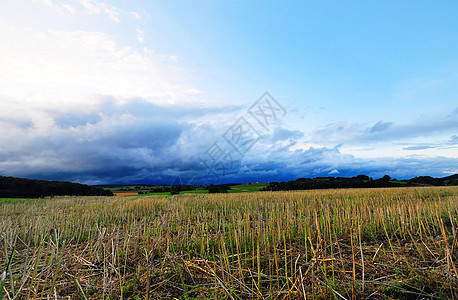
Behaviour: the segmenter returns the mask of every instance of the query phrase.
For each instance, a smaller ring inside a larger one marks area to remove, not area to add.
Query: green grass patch
[[[0,198],[0,203],[12,203],[28,201],[36,201],[37,199],[20,198]]]
[[[268,183],[247,183],[249,184],[245,184],[235,185],[231,186],[231,191],[229,192],[238,192],[236,191],[243,192],[256,192],[263,188],[267,187],[268,185]]]
[[[389,182],[398,184],[407,185],[408,183],[408,182],[396,180],[392,180]]]

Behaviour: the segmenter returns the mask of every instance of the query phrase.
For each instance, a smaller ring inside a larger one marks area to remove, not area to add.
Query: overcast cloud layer
[[[288,95],[280,86],[289,79],[277,77],[278,85],[246,80],[245,85],[254,85],[249,91],[236,80],[225,76],[223,85],[217,78],[226,71],[209,69],[211,65],[199,68],[185,61],[191,56],[180,45],[180,55],[157,52],[154,42],[148,42],[148,31],[162,27],[141,0],[136,5],[121,7],[112,3],[86,0],[62,1],[21,1],[0,4],[0,39],[6,42],[0,44],[0,175],[70,181],[94,184],[119,183],[149,183],[156,184],[279,181],[295,179],[299,177],[368,175],[377,178],[387,174],[399,178],[427,175],[442,177],[458,172],[458,106],[456,85],[458,81],[456,71],[448,72],[426,89],[413,82],[384,101],[374,100],[373,110],[361,111],[357,100],[349,100],[341,110],[341,99],[330,103],[318,99],[324,96],[312,91]],[[251,125],[260,139],[241,156],[224,138],[241,116]],[[262,127],[248,111],[267,89],[286,112],[270,118],[269,127]],[[231,166],[214,176],[203,162],[215,142],[231,155]],[[398,98],[400,109],[421,90],[426,91],[418,97],[419,105],[411,104],[412,111],[399,111],[393,101]],[[430,95],[429,107],[424,105],[426,95]],[[458,65],[456,54],[449,63]],[[214,86],[224,88],[215,92]],[[443,91],[448,95],[441,99]]]

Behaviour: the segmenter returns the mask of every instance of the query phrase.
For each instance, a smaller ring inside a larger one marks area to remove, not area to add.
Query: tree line
[[[39,180],[20,178],[0,176],[0,198],[38,198],[52,196],[74,195],[81,196],[113,196],[112,192],[104,189],[83,184],[59,181],[53,181]]]
[[[260,190],[263,191],[274,191],[297,190],[322,189],[341,188],[366,188],[389,187],[427,186],[435,186],[458,185],[458,174],[442,178],[434,178],[430,176],[421,176],[410,179],[400,180],[393,179],[388,175],[384,175],[382,178],[374,179],[366,175],[360,175],[353,177],[327,177],[305,178],[300,178],[291,181],[275,182],[270,182],[269,185]]]

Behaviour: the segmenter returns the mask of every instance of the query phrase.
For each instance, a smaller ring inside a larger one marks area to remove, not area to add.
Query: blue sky
[[[74,181],[92,184],[113,183],[198,183],[275,181],[295,179],[299,177],[368,175],[377,178],[387,174],[397,178],[408,178],[419,175],[442,177],[458,172],[458,29],[456,1],[292,1],[287,3],[268,1],[166,1],[17,0],[0,2],[0,115],[0,175]],[[251,107],[267,91],[282,109],[265,128],[249,113]],[[241,154],[226,140],[242,116],[257,140]],[[226,153],[215,158],[215,148]]]

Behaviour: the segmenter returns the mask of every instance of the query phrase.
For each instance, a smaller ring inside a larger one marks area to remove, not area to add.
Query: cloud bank
[[[184,183],[281,181],[304,177],[329,176],[350,176],[365,174],[377,178],[389,173],[392,177],[403,178],[424,174],[444,177],[458,162],[457,158],[414,155],[403,157],[384,157],[364,159],[341,151],[345,144],[302,147],[313,134],[285,128],[281,125],[268,132],[262,132],[262,137],[243,157],[232,151],[234,164],[217,178],[199,161],[214,141],[224,144],[223,134],[244,111],[239,107],[213,107],[165,105],[158,105],[140,98],[124,103],[111,97],[99,99],[99,104],[91,109],[85,108],[62,112],[54,109],[40,111],[40,118],[31,117],[18,120],[4,117],[0,119],[1,128],[0,169],[1,174],[23,177],[74,181],[93,184],[114,183],[174,184],[178,179]],[[449,140],[440,145],[409,146],[404,149],[413,150],[441,147],[456,147],[456,136],[451,136]],[[373,127],[369,126],[359,132],[370,132]],[[226,144],[226,150],[231,148]]]

